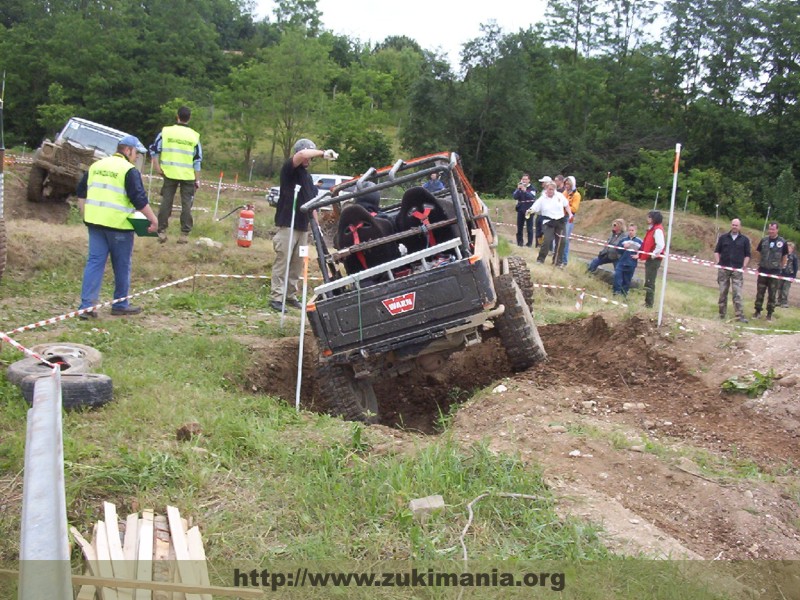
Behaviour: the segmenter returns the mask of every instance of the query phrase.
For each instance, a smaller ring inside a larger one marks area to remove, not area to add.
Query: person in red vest
[[[639,261],[645,262],[645,306],[652,309],[654,303],[656,282],[658,270],[661,264],[665,247],[665,241],[663,225],[663,217],[660,211],[654,210],[648,213],[647,217],[648,229],[644,237],[639,256]]]

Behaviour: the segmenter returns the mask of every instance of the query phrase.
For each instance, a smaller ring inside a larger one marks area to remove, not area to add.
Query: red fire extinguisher
[[[254,228],[254,219],[255,215],[254,210],[254,205],[250,204],[244,206],[243,210],[239,214],[239,222],[237,232],[237,245],[241,247],[250,247],[252,243]]]

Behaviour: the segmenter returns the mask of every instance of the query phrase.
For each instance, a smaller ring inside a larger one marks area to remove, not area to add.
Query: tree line
[[[790,0],[662,0],[549,0],[545,20],[514,32],[501,31],[493,21],[482,25],[480,36],[464,44],[457,68],[408,37],[394,35],[375,45],[326,31],[316,0],[278,0],[273,17],[256,21],[249,0],[5,0],[0,10],[0,69],[6,70],[6,143],[33,146],[75,114],[150,138],[174,117],[175,108],[185,102],[194,108],[193,124],[207,132],[206,160],[214,164],[234,164],[271,177],[297,137],[308,136],[341,151],[341,169],[354,173],[393,162],[394,158],[447,150],[458,151],[475,186],[487,193],[508,196],[523,169],[539,175],[562,172],[575,175],[591,197],[603,194],[644,207],[667,199],[671,186],[675,143],[683,144],[679,197],[694,212],[759,220],[769,214],[783,224],[798,227],[798,159],[800,155],[800,4]]]

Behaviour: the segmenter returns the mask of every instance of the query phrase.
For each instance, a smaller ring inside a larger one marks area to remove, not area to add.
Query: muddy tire
[[[327,407],[329,414],[342,417],[347,420],[369,423],[376,423],[378,415],[377,399],[371,382],[356,379],[350,367],[331,364],[327,364],[318,367],[317,374],[319,389],[322,395],[322,403]]]
[[[0,278],[2,278],[7,262],[7,246],[6,227],[4,218],[0,217]]]
[[[538,362],[546,360],[547,356],[529,308],[518,285],[514,280],[512,274],[508,273],[497,277],[494,282],[499,302],[505,306],[505,312],[497,318],[495,322],[501,341],[513,370],[518,371],[526,370]]]
[[[48,360],[53,356],[58,356],[69,359],[76,358],[82,359],[91,371],[102,365],[102,355],[100,351],[92,347],[78,343],[66,342],[56,343],[45,343],[34,345],[30,349],[37,354]]]
[[[9,366],[6,373],[6,377],[9,382],[16,385],[20,385],[23,380],[29,376],[39,377],[44,375],[48,375],[51,371],[51,367],[38,359],[29,357],[13,363]],[[87,373],[91,370],[87,363],[81,358],[54,356],[47,357],[47,360],[53,363],[60,363],[62,375],[76,373]]]
[[[531,272],[524,258],[519,256],[509,256],[508,261],[509,271],[522,292],[523,296],[527,305],[532,309],[533,305],[533,297],[534,287]]]
[[[62,407],[66,410],[70,410],[103,406],[111,401],[113,397],[113,386],[111,378],[107,375],[90,373],[75,373],[73,374],[62,374],[61,379]],[[35,383],[41,377],[29,376],[23,379],[20,385],[24,399],[30,406],[33,401]]]
[[[27,198],[29,201],[39,203],[44,201],[44,182],[48,172],[43,168],[35,165],[31,166],[27,189]]]

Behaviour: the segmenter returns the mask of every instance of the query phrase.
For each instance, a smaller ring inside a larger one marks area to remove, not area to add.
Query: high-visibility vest
[[[125,179],[128,171],[135,168],[122,154],[114,154],[95,163],[90,167],[87,184],[88,188],[84,211],[84,222],[122,230],[134,229],[132,225],[127,218],[135,213],[135,208],[128,198],[125,188]]]
[[[182,181],[195,180],[195,175],[193,164],[195,148],[199,141],[199,134],[188,126],[180,125],[171,125],[163,128],[161,153],[159,161],[163,172],[168,178]]]

